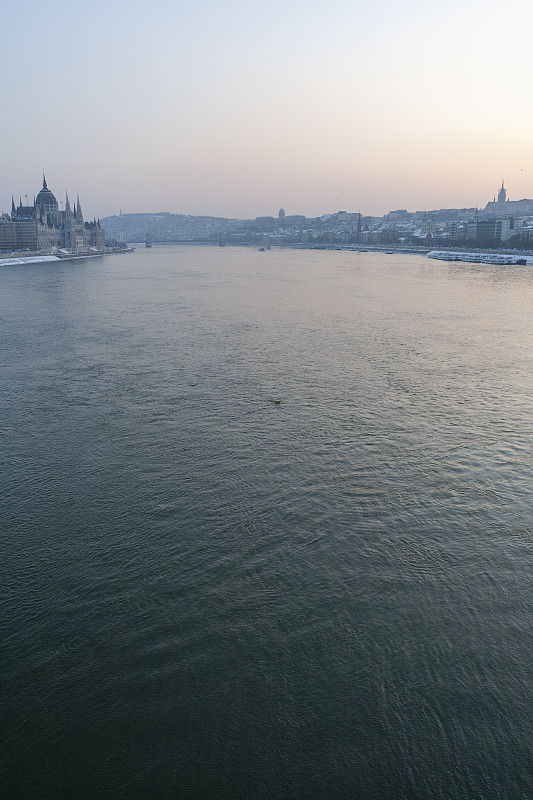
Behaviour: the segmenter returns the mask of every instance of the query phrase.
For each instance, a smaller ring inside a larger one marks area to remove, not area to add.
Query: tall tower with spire
[[[76,218],[77,224],[82,225],[84,221],[80,202],[79,197],[79,195],[77,195],[76,208]]]
[[[78,194],[74,211],[74,235],[78,251],[79,250],[83,250],[85,245],[84,224],[83,214]]]
[[[498,204],[502,204],[502,205],[506,202],[507,196],[506,189],[505,191],[504,185],[504,181],[502,178],[502,184],[500,190],[498,194]]]
[[[64,239],[64,248],[70,252],[77,252],[77,246],[74,228],[74,218],[69,201],[68,192],[66,192],[65,208],[63,217]]]

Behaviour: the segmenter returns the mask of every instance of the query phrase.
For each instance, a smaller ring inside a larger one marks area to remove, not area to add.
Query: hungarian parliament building
[[[32,205],[23,206],[21,200],[18,206],[12,201],[11,214],[3,214],[0,218],[0,251],[17,251],[26,250],[38,252],[42,254],[50,254],[64,251],[68,253],[85,253],[106,249],[106,231],[95,218],[92,222],[84,222],[79,196],[72,208],[67,193],[64,210],[60,210],[56,198],[47,185],[45,176],[43,174],[43,185]]]

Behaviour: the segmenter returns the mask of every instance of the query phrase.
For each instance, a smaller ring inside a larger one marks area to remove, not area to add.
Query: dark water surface
[[[162,247],[80,263],[2,268],[0,273],[1,483],[1,696],[4,722],[0,787],[5,798],[155,798],[323,798],[450,800],[533,797],[532,751],[533,669],[533,272],[530,268],[440,263],[416,256],[330,252]]]

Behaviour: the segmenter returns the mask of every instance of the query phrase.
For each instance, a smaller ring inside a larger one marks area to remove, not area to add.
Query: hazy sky
[[[357,0],[245,2],[241,0],[196,0],[195,4],[164,0],[95,0],[82,6],[72,0],[27,0],[2,7],[2,42],[0,210],[10,210],[11,194],[32,197],[40,188],[42,168],[58,200],[79,193],[86,218],[122,212],[153,211],[247,217],[277,213],[279,208],[312,216],[341,209],[381,215],[391,209],[485,205],[504,178],[511,198],[533,197],[533,104],[531,100],[531,38],[533,6],[528,0],[450,0],[440,4],[419,0]]]

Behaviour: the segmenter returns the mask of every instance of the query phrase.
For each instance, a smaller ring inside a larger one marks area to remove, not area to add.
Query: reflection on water
[[[433,262],[423,257],[364,253],[163,247],[85,263],[2,268],[2,498],[2,702],[6,715],[3,769],[6,797],[201,798],[531,798],[530,751],[533,676],[530,573],[533,540],[532,479],[533,404],[531,386],[533,271],[529,268]]]

